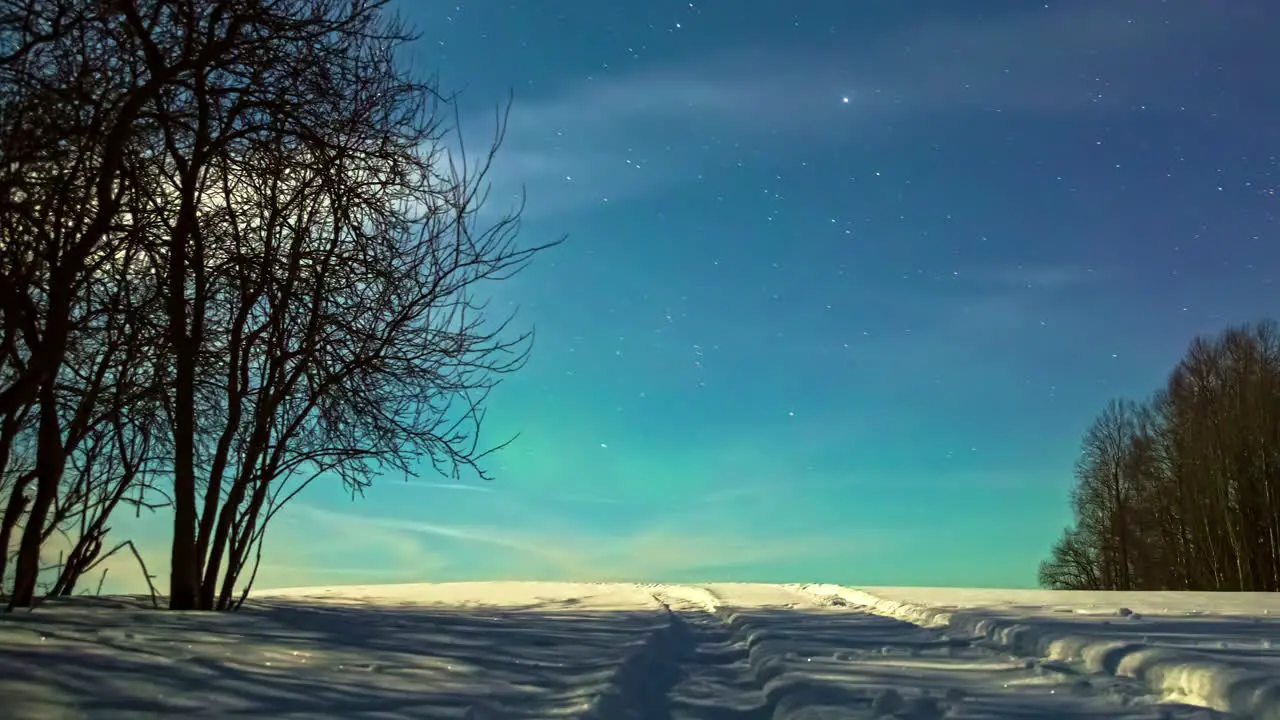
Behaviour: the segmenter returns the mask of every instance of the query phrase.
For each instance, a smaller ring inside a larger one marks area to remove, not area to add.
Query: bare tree
[[[211,63],[191,63],[154,102],[154,145],[148,151],[169,188],[151,201],[164,223],[151,251],[162,276],[171,382],[166,402],[172,417],[174,526],[169,600],[173,608],[225,608],[265,519],[263,507],[280,501],[278,480],[332,476],[359,490],[373,473],[389,468],[409,472],[412,458],[425,453],[440,470],[474,466],[484,453],[476,444],[481,401],[496,377],[520,367],[529,336],[505,337],[506,322],[486,323],[484,308],[471,297],[476,285],[515,273],[539,249],[514,246],[515,216],[508,216],[483,229],[475,223],[490,153],[475,165],[444,151],[443,101],[433,84],[415,80],[397,67],[396,52],[410,37],[386,12],[383,0],[286,0],[270,3],[191,3],[181,25],[148,24],[138,13],[125,13],[153,74],[202,52],[206,38],[236,37]]]
[[[1112,401],[1086,433],[1076,474],[1078,482],[1075,503],[1078,524],[1097,542],[1099,572],[1103,585],[1108,589],[1131,589],[1130,545],[1132,530],[1130,501],[1134,484],[1133,465],[1130,457],[1135,429],[1133,404],[1123,401]]]
[[[491,318],[476,291],[517,271],[540,249],[516,246],[517,214],[479,224],[486,174],[506,119],[500,114],[493,147],[472,164],[457,141],[449,153],[449,99],[404,71],[396,55],[410,36],[386,10],[386,0],[0,0],[0,191],[0,488],[8,492],[0,535],[22,530],[10,606],[32,604],[43,545],[55,534],[73,539],[51,590],[68,594],[101,556],[112,511],[170,484],[174,523],[169,602],[176,609],[234,607],[235,584],[260,547],[268,520],[315,478],[333,478],[357,493],[380,471],[408,472],[424,454],[438,472],[482,471],[478,435],[485,395],[501,375],[521,367],[531,335],[507,332],[509,318]]]
[[[1053,546],[1050,559],[1042,562],[1038,574],[1038,581],[1042,586],[1068,590],[1095,590],[1102,589],[1102,581],[1098,572],[1098,562],[1088,539],[1082,537],[1079,529],[1070,528],[1065,530],[1062,536]]]
[[[58,503],[63,473],[71,446],[96,421],[95,402],[101,388],[81,396],[77,410],[65,413],[65,372],[68,356],[85,338],[86,327],[102,315],[87,295],[93,278],[137,238],[124,205],[140,188],[131,180],[143,158],[133,152],[144,110],[189,63],[207,62],[212,52],[185,58],[172,66],[144,66],[122,19],[132,3],[87,3],[76,0],[3,0],[0,6],[0,156],[0,304],[4,311],[5,371],[0,389],[0,418],[14,418],[29,412],[35,447],[34,474],[16,479],[5,521],[25,513],[10,606],[31,604],[40,568],[40,548]],[[154,16],[162,6],[153,2],[147,10]]]
[[[1103,589],[1280,590],[1280,333],[1273,322],[1267,321],[1228,329],[1216,338],[1195,338],[1163,389],[1142,406],[1113,401],[1088,433],[1072,499],[1077,521],[1041,568],[1042,583],[1063,588],[1077,581],[1081,559],[1087,560]]]

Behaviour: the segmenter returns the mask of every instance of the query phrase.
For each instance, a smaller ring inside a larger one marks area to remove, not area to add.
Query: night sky
[[[474,150],[492,133],[494,109],[514,92],[510,127],[493,171],[492,211],[509,207],[526,188],[525,244],[568,238],[495,292],[494,307],[538,331],[532,360],[491,397],[486,440],[522,436],[490,463],[495,481],[387,478],[354,503],[335,487],[314,489],[278,522],[259,585],[505,578],[811,581],[874,584],[1026,586],[1069,516],[1067,495],[1081,434],[1111,396],[1144,397],[1161,384],[1193,336],[1276,313],[1280,254],[1279,6],[1265,0],[1220,2],[800,1],[404,0],[397,6],[421,35],[406,61],[459,94],[463,135]]]

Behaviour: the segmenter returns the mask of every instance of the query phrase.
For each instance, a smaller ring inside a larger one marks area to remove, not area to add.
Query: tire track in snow
[[[644,643],[621,664],[608,687],[582,717],[592,720],[759,720],[775,716],[760,679],[759,652],[753,658],[746,633],[729,624],[715,595],[700,586],[645,586],[666,618],[666,623],[649,634]]]
[[[926,694],[907,700],[896,690],[847,690],[794,667],[802,658],[792,648],[796,633],[811,634],[830,625],[831,617],[800,619],[801,626],[779,631],[761,618],[831,611],[830,604],[794,589],[775,586],[769,589],[776,603],[763,607],[739,607],[729,604],[708,588],[689,586],[652,586],[651,593],[669,615],[670,623],[637,659],[620,672],[616,682],[617,689],[592,717],[688,720],[802,720],[808,718],[889,717],[917,720],[937,719],[958,696],[948,696],[942,703]],[[871,614],[835,611],[839,615],[881,624],[883,620]],[[929,636],[926,641],[940,647],[952,647],[956,642]],[[856,632],[844,645],[857,645]],[[644,673],[653,673],[649,682],[643,682]]]
[[[880,718],[906,720],[1018,718],[1160,720],[1220,717],[1197,708],[1156,704],[1135,683],[1078,674],[1073,669],[1012,656],[974,636],[959,637],[867,611],[839,598],[819,597],[798,586],[709,585],[705,586],[642,586],[652,597],[659,622],[624,660],[583,717],[598,720],[814,720],[822,718]]]
[[[741,607],[705,587],[673,586],[654,590],[656,594],[688,630],[694,645],[685,656],[678,684],[671,689],[671,714],[662,716],[678,720],[801,720],[812,718],[890,717],[919,719],[940,717],[945,707],[930,699],[906,701],[896,692],[849,692],[795,666],[800,659],[792,648],[797,627],[782,632],[761,618],[791,617],[800,622],[799,633],[811,634],[828,625],[830,617],[814,618],[806,613],[830,611],[829,606],[798,590],[778,586],[752,589],[755,596]],[[859,615],[874,622],[875,616],[845,612],[844,617]],[[769,604],[756,606],[763,599]]]
[[[750,682],[757,688],[761,701],[754,711],[737,716],[749,720],[801,720],[823,718],[888,717],[921,720],[938,718],[946,707],[927,697],[907,701],[895,690],[875,692],[876,688],[849,689],[829,680],[846,669],[814,668],[797,638],[816,636],[830,630],[837,620],[860,620],[874,617],[860,613],[833,611],[830,605],[794,588],[774,586],[752,588],[748,601],[739,603],[712,590],[705,590],[714,600],[714,616],[736,644],[744,649]],[[859,633],[836,627],[841,646],[847,648],[858,644]],[[732,716],[712,713],[692,716],[709,720]]]
[[[757,656],[753,658],[750,637],[727,621],[725,610],[717,596],[707,589],[693,586],[658,587],[653,591],[686,629],[692,644],[681,659],[680,682],[671,689],[671,720],[762,720],[773,716],[773,708],[762,680]]]
[[[1264,720],[1280,720],[1280,678],[1247,664],[1184,648],[1151,646],[1146,643],[1089,634],[1087,627],[1078,635],[1055,627],[1054,620],[1016,619],[979,608],[939,608],[886,599],[866,591],[838,585],[800,585],[796,589],[827,601],[857,606],[875,614],[947,632],[969,634],[984,646],[1031,658],[1042,667],[1070,668],[1077,665],[1096,676],[1106,675],[1135,681],[1157,696],[1167,700],[1180,699],[1189,704],[1206,708],[1202,716],[1209,717],[1209,710]]]
[[[1127,684],[1077,676],[1070,669],[1045,666],[986,648],[975,642],[867,612],[836,600],[817,598],[797,588],[753,588],[744,595],[730,587],[724,596],[714,586],[652,586],[648,588],[669,620],[617,674],[612,692],[602,698],[591,718],[674,720],[801,720],[823,718],[895,718],[899,720],[939,720],[943,718],[1123,718],[1133,720],[1211,717],[1196,714],[1196,709],[1153,705]]]
[[[671,706],[671,690],[681,681],[681,661],[693,652],[694,641],[682,618],[657,593],[649,591],[663,618],[662,624],[650,632],[645,639],[620,665],[607,689],[600,693],[590,707],[582,716],[586,720],[659,720],[673,717]]]

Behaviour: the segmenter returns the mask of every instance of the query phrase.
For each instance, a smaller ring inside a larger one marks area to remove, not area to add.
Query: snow
[[[1136,679],[1162,698],[1268,720],[1280,719],[1280,593],[1106,592],[956,589],[946,588],[845,588],[838,586],[809,585],[804,591],[858,605],[897,619],[975,637],[1019,655],[1080,666],[1088,672]]]
[[[495,582],[306,588],[261,592],[238,614],[155,612],[142,598],[75,598],[0,617],[0,716],[7,718],[127,718],[183,715],[309,718],[705,718],[896,718],[903,720],[946,718],[1279,718],[1280,598],[1268,595],[1168,593],[1078,593],[715,583],[699,585]]]

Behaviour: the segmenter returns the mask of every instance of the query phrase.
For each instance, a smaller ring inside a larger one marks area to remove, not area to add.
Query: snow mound
[[[1163,698],[1263,720],[1280,720],[1280,677],[1273,666],[1267,667],[1243,657],[1236,658],[1177,647],[1168,647],[1097,634],[1066,631],[1051,618],[1025,616],[1011,619],[997,610],[948,606],[888,598],[868,591],[833,585],[801,585],[800,589],[817,596],[836,599],[863,607],[875,613],[927,627],[940,628],[951,634],[968,634],[1016,654],[1037,657],[1044,660],[1081,663],[1090,671],[1143,681],[1151,692]],[[1109,614],[1129,618],[1138,614],[1126,606]]]

